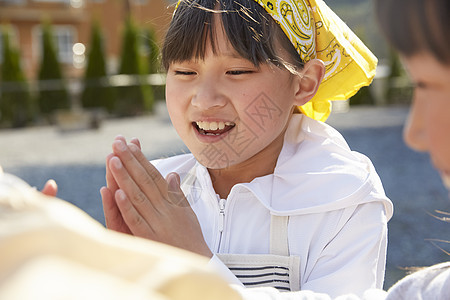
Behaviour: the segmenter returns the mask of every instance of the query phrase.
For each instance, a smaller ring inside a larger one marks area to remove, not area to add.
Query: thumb
[[[168,184],[168,193],[169,201],[173,204],[180,206],[185,207],[190,205],[180,187],[180,178],[178,174],[174,172],[171,172],[173,173],[169,173],[166,177],[166,180]]]

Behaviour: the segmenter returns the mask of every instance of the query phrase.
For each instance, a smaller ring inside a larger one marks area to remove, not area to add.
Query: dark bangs
[[[270,62],[281,66],[286,64],[277,55],[276,46],[281,47],[287,50],[291,64],[301,67],[302,63],[298,54],[282,30],[262,7],[253,0],[182,0],[179,4],[168,29],[162,49],[162,64],[166,71],[171,63],[194,59],[204,59],[208,41],[214,54],[216,51],[215,32],[220,29],[214,28],[213,18],[214,14],[220,14],[226,37],[237,53],[257,66],[261,63],[266,63]]]
[[[450,64],[450,0],[376,0],[376,11],[380,27],[391,44],[395,48],[403,55],[409,57],[424,52],[429,52],[438,60],[446,64]]]

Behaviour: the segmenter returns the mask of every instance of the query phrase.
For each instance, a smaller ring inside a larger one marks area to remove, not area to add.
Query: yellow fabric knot
[[[316,94],[311,101],[299,108],[306,115],[316,120],[325,121],[331,112],[331,100],[346,100],[355,94],[361,87],[369,85],[372,81],[375,74],[377,59],[363,43],[333,11],[321,0],[254,0],[266,10],[281,27],[296,49],[303,61],[307,62],[315,58],[322,60],[325,65],[325,76]]]

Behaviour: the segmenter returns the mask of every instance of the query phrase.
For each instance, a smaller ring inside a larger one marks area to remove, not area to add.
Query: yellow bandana
[[[377,59],[370,51],[335,13],[321,0],[254,0],[266,10],[281,27],[296,49],[303,61],[307,62],[311,59],[316,58],[322,60],[326,66],[325,76],[316,94],[310,102],[298,108],[306,115],[316,120],[325,121],[331,112],[331,100],[345,100],[350,98],[362,87],[370,84],[375,74]]]

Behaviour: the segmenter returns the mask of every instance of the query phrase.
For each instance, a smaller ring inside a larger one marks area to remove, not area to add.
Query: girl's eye
[[[253,72],[254,71],[248,70],[231,70],[226,72],[228,73],[226,74],[233,75],[238,75],[249,74]]]
[[[195,75],[196,73],[192,71],[174,71],[175,75],[185,75],[183,76],[191,75]]]
[[[426,89],[428,87],[427,83],[422,81],[419,81],[414,83],[414,87],[418,89]]]

